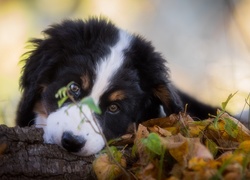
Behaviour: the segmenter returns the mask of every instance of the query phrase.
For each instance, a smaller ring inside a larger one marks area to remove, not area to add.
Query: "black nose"
[[[62,136],[62,138],[61,143],[63,147],[67,150],[71,152],[79,152],[81,148],[85,145],[86,141],[83,137],[74,135],[73,134],[72,132],[64,132]]]

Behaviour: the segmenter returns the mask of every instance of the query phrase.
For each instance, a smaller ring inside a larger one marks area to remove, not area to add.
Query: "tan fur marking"
[[[45,92],[47,88],[47,85],[45,84],[40,84],[40,88],[42,89],[42,92]]]
[[[166,85],[160,85],[154,89],[154,93],[157,98],[158,96],[158,99],[162,102],[164,106],[169,107],[170,97],[168,89],[164,86]]]
[[[48,114],[44,105],[41,101],[37,102],[36,103],[33,110],[37,115],[41,117],[46,118],[48,117]]]
[[[90,79],[88,75],[87,74],[83,74],[85,75],[81,76],[82,83],[82,87],[84,90],[88,90],[90,87]]]
[[[120,90],[114,92],[109,96],[109,100],[112,101],[123,100],[125,98],[125,94],[124,91]]]

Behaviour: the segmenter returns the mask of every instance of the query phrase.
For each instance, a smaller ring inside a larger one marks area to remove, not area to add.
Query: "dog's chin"
[[[85,157],[94,155],[100,152],[103,148],[98,149],[100,148],[90,149],[88,150],[84,148],[82,149],[78,152],[71,152],[71,153],[76,155],[79,156],[84,156]]]

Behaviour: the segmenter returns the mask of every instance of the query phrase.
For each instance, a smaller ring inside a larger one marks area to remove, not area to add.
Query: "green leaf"
[[[103,153],[107,153],[107,155],[109,151],[111,154],[117,162],[121,163],[121,161],[123,154],[116,148],[118,147],[112,146],[105,146],[107,147],[100,152]]]
[[[66,96],[67,96],[67,87],[63,87],[59,89],[55,95],[56,98],[62,98]]]
[[[68,98],[67,93],[67,87],[63,87],[59,89],[55,95],[56,98],[59,98],[58,103],[57,101],[58,105],[59,109]]]
[[[229,118],[226,118],[224,119],[225,123],[225,130],[231,137],[236,138],[239,132],[237,124]]]
[[[225,109],[230,100],[231,100],[238,91],[237,90],[234,94],[230,94],[225,102],[222,102],[221,107],[222,105],[222,110],[226,111],[225,110]]]
[[[218,148],[216,143],[210,139],[207,139],[205,142],[206,147],[207,147],[212,154],[214,158],[216,156],[218,152]]]
[[[135,142],[134,145],[132,147],[131,155],[134,159],[136,157],[136,153],[138,149],[137,150],[137,146]]]
[[[115,160],[120,163],[122,158],[122,154],[115,146],[111,146],[109,147],[112,154]]]
[[[224,112],[221,112],[218,114],[217,115],[214,119],[214,123],[213,124],[215,129],[219,129],[218,124],[219,118],[222,114]]]
[[[98,114],[101,114],[101,109],[94,103],[93,98],[89,97],[86,97],[81,100],[81,104],[85,104],[86,105],[93,111]]]
[[[61,107],[68,98],[66,95],[64,98],[63,96],[60,100],[59,99],[57,103],[59,108]]]
[[[143,139],[142,142],[149,150],[158,155],[162,155],[160,154],[164,153],[164,151],[163,147],[161,143],[161,141],[159,137],[156,133],[150,133],[147,138]]]

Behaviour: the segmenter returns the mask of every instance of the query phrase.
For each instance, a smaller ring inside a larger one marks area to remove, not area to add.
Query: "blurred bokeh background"
[[[33,37],[42,37],[42,30],[46,28],[51,24],[60,22],[66,18],[74,19],[83,18],[87,18],[90,16],[102,16],[110,18],[115,24],[130,32],[140,34],[152,42],[156,49],[161,52],[168,61],[168,65],[171,70],[171,78],[175,85],[204,102],[213,105],[219,105],[227,98],[230,93],[238,92],[228,106],[228,110],[233,113],[241,112],[245,104],[245,100],[250,92],[250,0],[244,0],[139,0],[0,0],[0,118],[0,124],[4,123],[13,127],[16,108],[20,96],[20,92],[18,86],[22,65],[19,61],[21,56],[27,49],[25,49],[28,40]]]

